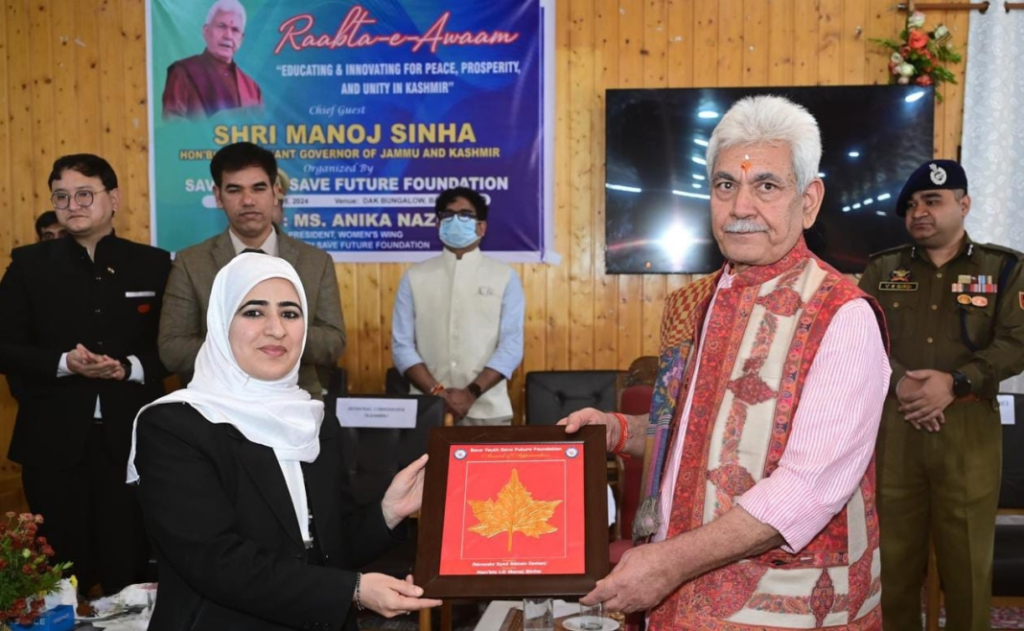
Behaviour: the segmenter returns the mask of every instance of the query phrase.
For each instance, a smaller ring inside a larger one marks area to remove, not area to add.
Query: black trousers
[[[74,564],[70,571],[78,578],[80,590],[84,593],[96,584],[102,584],[104,594],[113,594],[130,584],[141,582],[145,579],[149,550],[135,488],[125,484],[127,462],[115,461],[108,452],[101,424],[97,423],[90,430],[83,460],[74,464],[53,463],[25,465],[22,470],[23,486],[31,511],[43,515],[45,521],[40,530],[55,550],[57,561],[70,561]]]

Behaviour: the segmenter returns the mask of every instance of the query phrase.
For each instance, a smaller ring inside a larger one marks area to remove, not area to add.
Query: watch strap
[[[131,377],[133,366],[130,360],[126,357],[123,357],[118,359],[124,371],[124,376],[123,381],[128,381]]]

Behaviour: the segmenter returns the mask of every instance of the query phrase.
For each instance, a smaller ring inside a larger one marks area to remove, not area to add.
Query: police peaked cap
[[[964,170],[955,160],[930,160],[917,168],[907,181],[900,193],[896,203],[896,214],[901,217],[905,216],[908,202],[914,193],[925,190],[948,190],[963,189],[966,194],[968,187],[968,181]]]

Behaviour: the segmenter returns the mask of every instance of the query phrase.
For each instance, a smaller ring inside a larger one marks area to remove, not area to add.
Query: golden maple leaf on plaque
[[[480,521],[468,530],[489,538],[506,531],[508,535],[508,552],[512,551],[513,533],[518,532],[533,538],[538,538],[542,535],[557,532],[557,528],[547,523],[562,500],[545,501],[541,500],[533,500],[532,495],[519,480],[517,470],[513,469],[508,483],[498,492],[497,500],[468,500],[473,514]]]

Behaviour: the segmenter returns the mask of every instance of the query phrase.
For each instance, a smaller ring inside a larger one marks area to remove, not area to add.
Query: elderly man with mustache
[[[257,83],[239,68],[233,59],[243,41],[246,22],[246,9],[236,0],[217,0],[210,8],[202,30],[206,48],[201,54],[177,61],[169,66],[163,97],[163,119],[209,117],[220,111],[263,106],[262,93]]]
[[[893,383],[885,406],[878,442],[878,487],[885,629],[921,629],[920,600],[929,536],[934,540],[946,600],[947,630],[989,629],[995,518],[1001,479],[1002,430],[995,398],[1001,381],[1024,371],[1024,266],[1019,252],[994,245],[974,243],[965,231],[964,222],[971,208],[967,177],[962,167],[952,160],[932,160],[920,166],[906,182],[894,209],[904,220],[913,243],[876,254],[861,279],[860,287],[877,298],[884,308],[892,343]]]
[[[730,109],[713,132],[707,151],[712,231],[727,261],[720,272],[692,283],[669,296],[663,315],[660,366],[650,415],[632,417],[587,409],[562,420],[570,433],[587,424],[604,424],[609,451],[646,459],[645,498],[633,527],[634,539],[652,541],[633,548],[583,601],[622,611],[649,611],[650,629],[877,629],[880,625],[878,528],[875,515],[873,455],[876,433],[890,374],[879,307],[852,283],[808,251],[802,235],[815,221],[825,189],[817,175],[822,146],[817,121],[803,108],[781,97],[761,96],[741,100]]]

